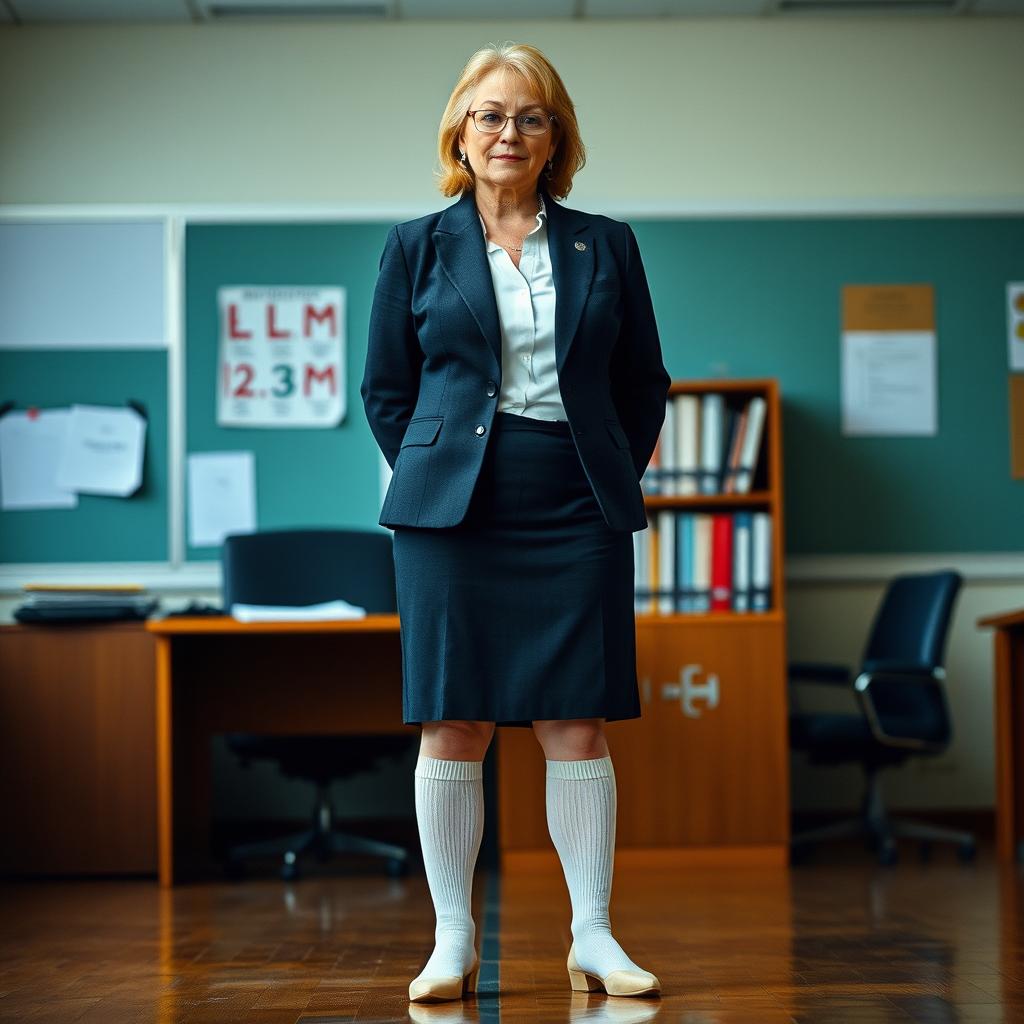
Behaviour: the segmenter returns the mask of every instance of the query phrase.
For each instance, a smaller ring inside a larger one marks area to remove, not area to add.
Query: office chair
[[[298,529],[266,531],[227,536],[222,547],[223,603],[228,614],[234,604],[309,605],[340,598],[366,609],[367,613],[394,613],[397,609],[391,535],[375,531],[332,529]],[[226,742],[246,766],[253,757],[276,760],[284,776],[304,778],[316,784],[313,827],[296,834],[233,846],[227,853],[226,869],[229,876],[240,877],[246,858],[277,854],[284,856],[280,875],[288,881],[299,877],[298,855],[310,850],[323,862],[333,853],[356,852],[385,856],[387,873],[392,877],[407,874],[409,853],[402,847],[336,830],[330,792],[331,781],[372,769],[382,757],[399,758],[407,752],[415,736],[317,736],[227,734]]]
[[[963,579],[954,570],[925,574],[904,575],[892,578],[873,622],[858,674],[854,679],[844,665],[791,663],[788,670],[790,684],[802,682],[852,688],[860,708],[860,714],[808,713],[790,714],[790,747],[808,752],[811,764],[833,765],[850,761],[860,762],[867,778],[860,816],[794,834],[791,839],[791,861],[797,862],[813,842],[863,834],[883,865],[897,862],[897,836],[920,839],[922,859],[930,853],[930,840],[956,843],[960,860],[971,861],[977,848],[972,834],[887,815],[879,788],[878,772],[914,756],[936,757],[947,749],[952,737],[952,724],[945,691],[944,653],[952,610]]]

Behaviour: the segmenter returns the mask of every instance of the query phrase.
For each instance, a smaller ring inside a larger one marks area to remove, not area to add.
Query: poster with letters
[[[217,425],[231,427],[334,427],[345,416],[345,289],[339,287],[299,286],[228,286],[218,289],[219,343]]]

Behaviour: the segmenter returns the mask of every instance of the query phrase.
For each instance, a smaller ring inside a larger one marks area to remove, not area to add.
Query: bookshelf
[[[667,400],[676,412],[670,411],[643,484],[649,523],[648,538],[637,537],[636,560],[647,559],[647,583],[662,595],[659,562],[661,544],[660,525],[664,513],[675,512],[734,516],[737,511],[765,514],[771,524],[767,556],[770,586],[765,608],[758,610],[659,611],[645,609],[646,600],[637,598],[637,622],[670,624],[680,619],[711,618],[722,616],[782,616],[784,596],[783,508],[781,456],[781,416],[777,381],[768,379],[673,381]],[[676,470],[682,463],[674,443],[669,449],[674,461],[671,466],[662,464],[666,430],[674,430],[678,416],[677,396],[693,396],[697,402],[698,439],[690,456],[702,457],[699,435],[703,428],[703,397],[710,395],[721,396],[722,406],[728,418],[720,427],[724,466],[728,465],[733,442],[727,428],[739,423],[752,398],[764,401],[764,418],[751,469],[750,489],[744,493],[726,493],[722,487],[726,472],[720,471],[710,494],[649,493],[649,488],[669,486],[678,491]],[[735,546],[729,556],[730,585],[735,582],[732,564]],[[638,581],[638,594],[646,596],[648,590]],[[679,604],[678,593],[673,603]]]
[[[642,717],[608,724],[605,732],[615,768],[618,796],[616,856],[620,863],[680,867],[692,864],[788,865],[790,816],[786,627],[784,600],[783,523],[780,399],[775,379],[673,381],[668,397],[721,395],[720,408],[738,413],[755,397],[764,399],[764,416],[747,493],[644,494],[650,527],[640,533],[651,533],[653,545],[645,550],[658,563],[657,513],[668,511],[767,513],[770,518],[768,587],[764,610],[636,612],[637,671]],[[498,749],[502,864],[509,868],[556,867],[543,812],[544,765],[527,730],[504,730]],[[728,430],[719,433],[723,450],[728,451]]]

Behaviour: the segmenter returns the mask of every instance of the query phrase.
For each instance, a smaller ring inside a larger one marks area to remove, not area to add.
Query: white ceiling
[[[386,0],[0,0],[0,24],[21,25],[119,22],[124,23],[196,23],[222,21],[310,18],[363,20],[479,19],[580,19],[684,17],[774,17],[854,15],[885,16],[955,16],[1024,15],[1024,0],[513,0]]]

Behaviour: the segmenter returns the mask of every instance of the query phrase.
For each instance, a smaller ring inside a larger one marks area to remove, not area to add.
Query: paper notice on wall
[[[345,417],[345,304],[346,290],[338,287],[221,287],[218,292],[220,331],[217,423],[221,426],[264,427],[333,427]]]
[[[1016,282],[1007,284],[1008,320],[1009,350],[1009,369],[1015,371],[1024,371],[1024,282]]]
[[[0,418],[0,506],[5,510],[19,510],[53,508],[75,508],[79,502],[75,491],[59,487],[56,482],[57,466],[63,449],[67,423],[70,413],[68,409],[12,411]]]
[[[252,533],[256,528],[256,507],[253,451],[235,451],[229,452],[193,453],[188,456],[188,488],[189,544],[193,547],[218,546],[227,535],[234,533]]]
[[[841,366],[842,432],[846,436],[871,435],[933,435],[937,433],[937,364],[933,290],[931,285],[844,286]]]
[[[57,485],[78,492],[122,497],[132,495],[141,486],[146,428],[146,420],[136,409],[129,407],[111,407],[76,404],[71,407],[63,448],[57,470]]]

